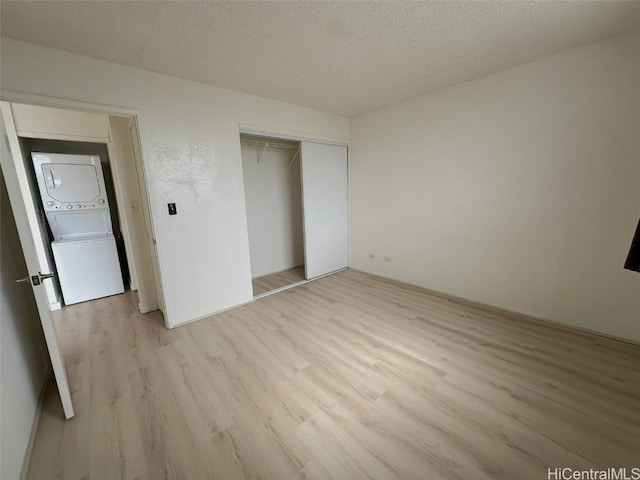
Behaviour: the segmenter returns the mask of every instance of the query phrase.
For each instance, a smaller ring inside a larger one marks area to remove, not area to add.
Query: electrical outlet
[[[391,261],[391,257],[387,256],[384,257],[384,262],[390,263]]]
[[[176,215],[177,213],[176,204],[174,203],[168,203],[168,211],[169,215]]]

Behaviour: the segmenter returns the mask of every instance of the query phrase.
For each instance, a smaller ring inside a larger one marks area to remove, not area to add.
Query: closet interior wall
[[[299,142],[268,138],[264,138],[240,134],[250,252],[252,279],[304,265],[304,251]]]

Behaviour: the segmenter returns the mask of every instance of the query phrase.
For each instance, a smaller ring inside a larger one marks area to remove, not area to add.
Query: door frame
[[[18,103],[37,106],[57,108],[106,115],[126,117],[131,120],[135,138],[131,138],[134,151],[134,159],[136,170],[138,174],[138,186],[142,204],[142,213],[145,220],[145,230],[147,230],[147,244],[154,281],[157,307],[162,311],[165,327],[169,328],[165,309],[165,300],[160,265],[160,253],[157,247],[154,222],[148,180],[148,174],[145,167],[140,135],[142,120],[142,115],[140,111],[134,109],[90,103],[11,91],[1,91],[0,96],[0,101],[11,103]],[[11,127],[15,130],[15,124]]]
[[[238,124],[239,134],[243,134],[267,137],[277,139],[289,140],[303,142],[301,141],[328,144],[350,147],[349,141],[328,137],[315,136],[299,132],[271,129],[272,128],[243,123]]]

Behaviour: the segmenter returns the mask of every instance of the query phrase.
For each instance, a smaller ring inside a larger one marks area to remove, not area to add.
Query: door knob
[[[44,279],[53,278],[55,274],[53,273],[47,273],[43,274],[39,272],[38,275],[34,275],[30,277],[20,279],[16,280],[16,283],[22,283],[31,281],[32,282],[34,286],[40,285],[41,283]]]

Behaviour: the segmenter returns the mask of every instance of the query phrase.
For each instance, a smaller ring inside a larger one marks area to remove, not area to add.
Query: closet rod
[[[296,149],[299,147],[296,145],[274,143],[263,141],[241,140],[241,145],[254,146],[273,148],[290,149]]]
[[[289,166],[290,168],[293,164],[295,160],[298,156],[300,152],[300,148],[298,148],[296,152],[292,158],[289,164]]]

